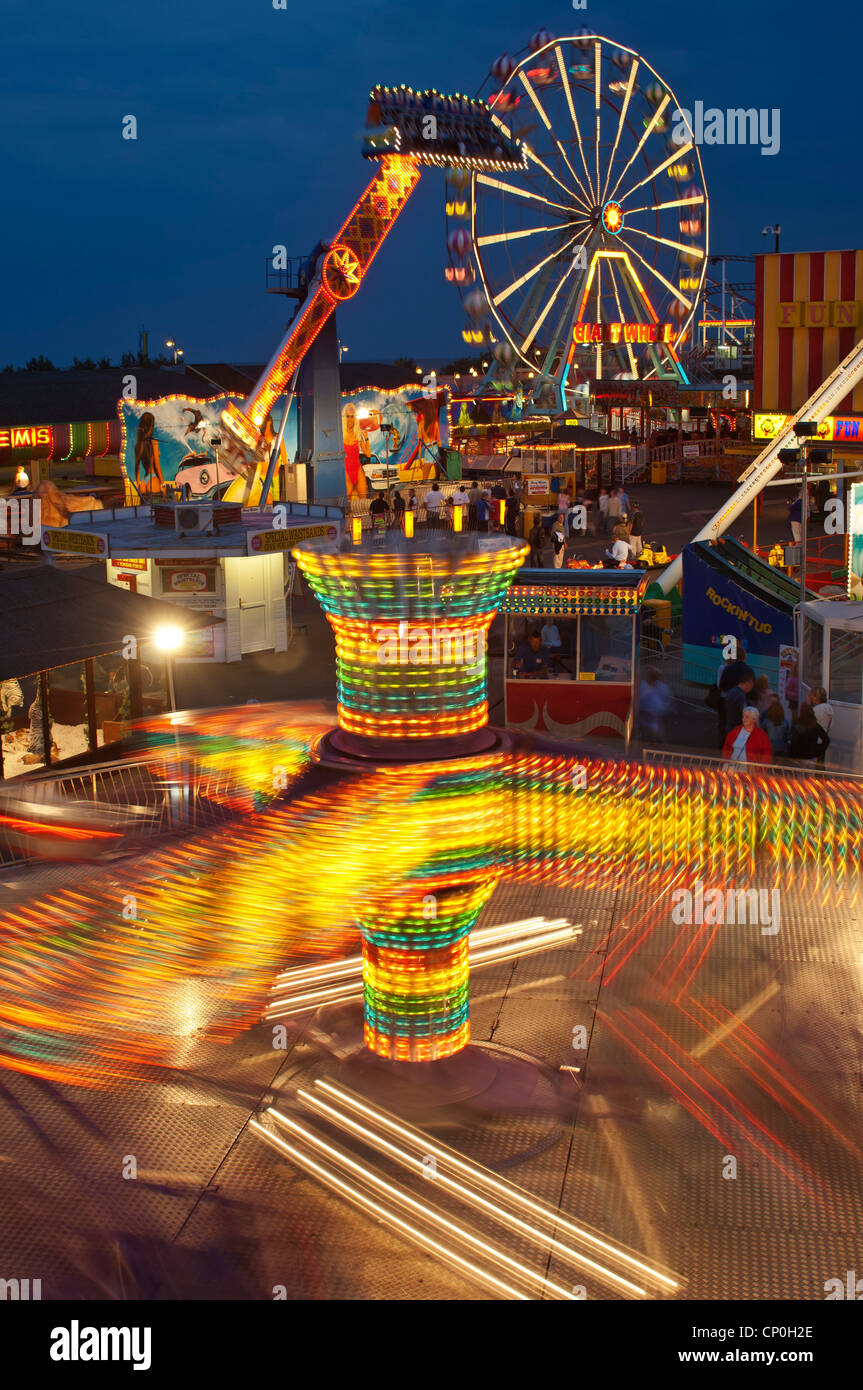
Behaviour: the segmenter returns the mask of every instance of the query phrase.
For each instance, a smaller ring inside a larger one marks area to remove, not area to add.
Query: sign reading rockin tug
[[[387,666],[470,665],[481,661],[485,652],[485,631],[472,628],[441,626],[428,627],[403,621],[396,626],[379,625],[374,630],[374,637],[377,644],[377,662]]]

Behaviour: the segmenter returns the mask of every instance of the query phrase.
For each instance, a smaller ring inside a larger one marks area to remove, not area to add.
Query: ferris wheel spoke
[[[691,151],[693,147],[691,142],[682,146],[676,151],[670,155],[661,163],[649,172],[647,176],[634,185],[619,197],[618,201],[622,202],[640,188],[646,184],[676,161]]]
[[[552,131],[551,123],[540,101],[532,84],[524,71],[520,70],[518,76],[536,111],[548,132]]]
[[[637,208],[626,210],[626,219],[638,213],[647,212],[651,213],[670,209],[704,204],[705,200],[704,195],[699,195],[693,197],[683,198],[663,203],[652,204]]]
[[[638,142],[635,149],[621,172],[614,187],[611,191],[610,197],[614,197],[626,173],[640,153],[649,137],[661,119],[670,100],[670,95],[666,93],[656,110],[652,118]],[[670,157],[666,163],[670,163],[678,154]],[[662,165],[654,172],[659,172],[666,165]]]
[[[636,227],[627,225],[628,234],[636,234],[644,237],[655,243],[660,244],[680,252],[685,252],[697,257],[704,258],[705,253],[702,248],[678,242],[668,238],[660,237]]]
[[[600,183],[599,158],[601,131],[601,45],[598,39],[594,45],[595,104],[595,161],[597,198],[599,193]]]
[[[581,202],[574,190],[566,186],[544,163],[536,154],[526,139],[522,138],[522,146],[528,158],[532,160],[569,196]],[[492,112],[492,121],[509,140],[513,138],[512,132],[501,119]],[[578,184],[579,180],[570,166],[559,140],[555,141],[574,180]],[[589,207],[589,202],[584,202],[585,209]]]
[[[622,131],[624,127],[628,108],[634,87],[636,74],[640,63],[636,58],[631,65],[628,85],[625,93],[613,146],[609,160],[604,188],[601,202],[605,204],[613,164]]]
[[[636,258],[689,312],[692,308],[692,302],[659,271],[648,263],[630,243],[624,242],[627,248],[627,252]]]
[[[559,281],[556,288],[542,311],[535,320],[532,327],[522,343],[522,351],[526,352],[531,346],[558,297],[562,288],[573,271],[573,266],[571,264]]]
[[[581,224],[573,220],[567,223],[536,227],[477,237],[476,244],[481,247],[489,246],[544,233],[556,233],[567,227],[574,227]]]
[[[576,199],[585,209],[589,209],[591,202],[590,197],[582,182],[574,170],[559,139],[555,138],[555,142],[561,156],[581,193],[582,197]]]
[[[560,44],[554,47],[569,111],[576,137],[590,193],[589,198],[590,203],[596,203],[598,190],[594,192],[587,164],[579,125],[572,98],[572,94]]]
[[[523,142],[523,147],[526,151],[527,157],[540,167],[546,174],[550,178],[569,196],[575,199],[580,203],[582,202],[574,190],[566,186],[548,167],[531,148],[530,146]],[[583,205],[586,209],[589,205],[584,202]]]
[[[569,207],[555,202],[535,192],[505,182],[484,174],[477,174],[477,183],[486,187],[493,188],[520,197],[538,201],[548,207],[560,210],[568,214],[573,210]]]
[[[608,267],[620,323],[625,321],[619,292],[615,275],[613,262],[609,261]],[[627,340],[625,344],[630,365],[631,372],[637,377],[638,372],[635,357],[631,343]]]
[[[572,236],[559,248],[551,253],[493,298],[492,305],[496,308],[513,293],[530,280],[551,262],[560,258],[561,254],[578,240],[577,236]]]

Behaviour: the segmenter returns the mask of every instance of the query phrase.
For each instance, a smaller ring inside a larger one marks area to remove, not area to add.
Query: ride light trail
[[[442,1231],[493,1261],[511,1275],[517,1275],[536,1291],[564,1301],[576,1301],[573,1293],[534,1271],[468,1228],[452,1220],[441,1212],[420,1201],[312,1130],[270,1106],[266,1113],[318,1153],[339,1165],[388,1198],[394,1204],[425,1220],[437,1231]]]
[[[504,1283],[488,1270],[476,1266],[450,1247],[444,1245],[401,1218],[344,1180],[339,1175],[302,1152],[279,1136],[269,1132],[258,1120],[251,1120],[250,1125],[267,1143],[283,1152],[301,1169],[315,1176],[326,1185],[337,1192],[358,1208],[376,1217],[383,1224],[399,1231],[425,1250],[438,1255],[484,1285],[511,1299],[529,1301],[526,1295]]]
[[[469,1207],[481,1210],[506,1226],[516,1228],[544,1252],[553,1251],[580,1268],[584,1268],[628,1295],[640,1298],[648,1297],[647,1290],[583,1255],[488,1199],[436,1168],[435,1183],[451,1192]],[[411,1154],[377,1134],[371,1129],[337,1110],[312,1093],[299,1089],[296,1093],[301,1102],[332,1123],[357,1135],[370,1147],[390,1157],[409,1170],[422,1176],[426,1171],[422,1156]]]
[[[306,1012],[330,1003],[343,1003],[362,996],[362,956],[356,955],[341,960],[314,966],[290,968],[278,976],[264,1018],[270,1020],[287,1017]],[[469,961],[472,967],[514,959],[568,943],[583,932],[581,926],[573,926],[564,919],[538,917],[476,930],[470,936]]]
[[[401,1121],[391,1114],[367,1102],[338,1084],[319,1079],[315,1084],[316,1088],[338,1101],[348,1109],[360,1114],[370,1123],[395,1135],[424,1155],[439,1159],[464,1176],[465,1180],[507,1202],[514,1208],[550,1225],[576,1239],[583,1241],[667,1292],[677,1291],[680,1287],[679,1282],[584,1227],[570,1220],[566,1215],[462,1156],[447,1146],[431,1139],[428,1135]]]

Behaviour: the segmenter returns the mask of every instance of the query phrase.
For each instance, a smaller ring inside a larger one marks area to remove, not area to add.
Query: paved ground
[[[357,1006],[325,1010],[289,1025],[283,1049],[275,1049],[272,1028],[259,1024],[225,1046],[208,1039],[206,1005],[178,1018],[176,1000],[166,996],[163,1027],[176,1040],[175,1067],[152,1081],[93,1090],[0,1070],[0,1275],[43,1279],[44,1298],[273,1298],[275,1288],[305,1299],[473,1299],[485,1296],[478,1282],[354,1209],[266,1143],[253,1121],[278,1134],[266,1106],[297,1115],[297,1088],[333,1078],[492,1171],[675,1279],[674,1298],[822,1300],[826,1283],[859,1268],[859,1234],[863,1220],[863,1010],[860,1003],[861,915],[858,883],[825,905],[789,877],[782,891],[782,930],[771,936],[754,927],[721,927],[708,938],[676,926],[650,882],[625,876],[612,888],[575,890],[504,881],[490,899],[479,926],[534,917],[565,918],[583,929],[572,945],[477,969],[472,978],[472,1043],[459,1066],[424,1071],[421,1086],[393,1067],[372,1067],[360,1048]],[[291,650],[219,668],[180,669],[178,701],[188,705],[333,697],[332,637],[313,600],[297,600]],[[471,1214],[476,1233],[569,1289],[581,1285],[590,1299],[622,1296],[596,1270],[526,1246],[510,1224]],[[0,913],[67,886],[86,894],[114,871],[91,867],[11,870],[0,876]],[[377,1169],[415,1199],[457,1216],[457,1205],[442,1187],[377,1158]],[[667,512],[670,489],[638,490],[651,526]],[[679,489],[691,512],[712,512],[715,489]],[[658,534],[674,550],[699,521]],[[226,864],[242,858],[242,843],[231,835]],[[341,1134],[342,1146],[360,1158],[363,1147]]]
[[[475,971],[472,984],[473,1041],[452,1103],[425,1072],[421,1087],[389,1084],[359,1056],[344,1055],[356,1042],[356,1017],[326,1015],[290,1028],[285,1051],[274,1051],[271,1029],[257,1026],[227,1047],[204,1041],[200,1028],[177,1039],[178,1071],[159,1081],[103,1091],[80,1089],[0,1071],[3,1129],[0,1144],[0,1267],[7,1276],[42,1278],[44,1298],[272,1298],[280,1285],[290,1299],[471,1299],[486,1296],[480,1285],[348,1205],[265,1144],[250,1124],[270,1102],[292,1115],[296,1088],[326,1077],[382,1104],[422,1130],[674,1277],[680,1298],[822,1300],[826,1282],[858,1267],[863,1204],[863,1130],[860,1112],[863,1036],[857,964],[862,945],[859,907],[815,913],[810,902],[786,892],[781,934],[764,938],[756,928],[721,928],[693,983],[676,997],[662,986],[678,929],[665,916],[620,971],[621,949],[655,907],[645,887],[623,882],[613,891],[572,893],[504,883],[492,896],[481,925],[543,914],[584,924],[576,945]],[[580,1283],[589,1299],[621,1296],[590,1269],[542,1259],[510,1227],[472,1214],[476,1231],[569,1289]],[[412,1197],[457,1214],[442,1187],[399,1175]],[[573,1048],[577,1027],[586,1029],[587,1049]],[[398,1170],[378,1159],[378,1170],[396,1182]],[[359,1157],[363,1148],[341,1134],[338,1140]],[[138,1176],[123,1178],[133,1157]]]

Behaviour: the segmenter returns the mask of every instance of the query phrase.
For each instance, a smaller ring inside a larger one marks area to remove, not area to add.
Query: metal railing
[[[750,762],[732,762],[719,756],[705,755],[679,750],[644,748],[642,752],[643,760],[658,764],[718,771],[743,770],[760,774],[771,772],[795,778],[808,778],[813,776],[834,780],[863,783],[863,774],[832,768],[827,768],[807,761],[804,767],[798,762],[778,760],[769,764]]]
[[[4,780],[0,785],[4,794],[32,803],[61,801],[110,813],[112,829],[120,831],[117,849],[132,840],[147,839],[199,827],[204,828],[223,823],[232,813],[227,806],[233,786],[230,774],[200,773],[193,760],[166,750],[162,756],[135,761],[119,761],[64,773],[49,772]],[[22,850],[20,839],[4,830],[0,823],[0,867],[28,862],[33,856]]]

